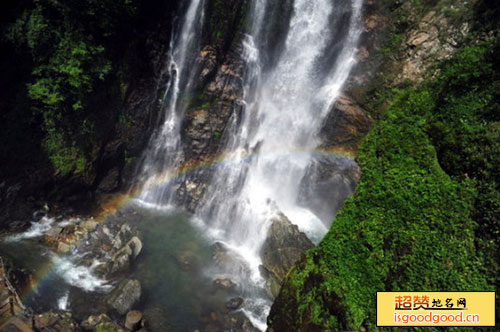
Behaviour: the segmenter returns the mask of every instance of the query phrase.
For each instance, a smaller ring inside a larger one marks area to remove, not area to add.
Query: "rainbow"
[[[354,151],[340,147],[318,149],[313,152],[302,150],[290,150],[278,153],[274,152],[260,153],[250,153],[237,157],[227,154],[220,154],[210,158],[203,159],[196,161],[189,161],[179,166],[175,171],[167,170],[162,173],[157,175],[150,179],[146,185],[133,189],[126,193],[109,195],[101,197],[100,204],[100,212],[97,218],[99,220],[103,220],[109,215],[114,213],[120,208],[139,196],[143,193],[153,189],[155,186],[164,186],[172,183],[188,175],[194,174],[202,169],[217,167],[229,164],[235,164],[249,161],[256,156],[279,155],[285,156],[294,154],[295,155],[300,154],[318,156],[336,156],[353,160],[355,155]]]
[[[114,214],[117,210],[131,202],[143,193],[148,191],[158,186],[163,186],[171,184],[189,175],[194,174],[203,169],[223,166],[228,164],[249,162],[253,158],[257,156],[276,155],[280,155],[285,156],[293,154],[300,154],[318,156],[335,156],[345,158],[351,160],[354,158],[354,152],[351,150],[335,147],[334,148],[318,149],[313,152],[302,150],[282,150],[278,153],[274,152],[256,153],[250,153],[234,157],[234,155],[222,154],[196,161],[189,161],[181,165],[174,170],[167,170],[162,173],[155,176],[146,182],[147,184],[133,189],[126,193],[122,193],[109,195],[104,195],[99,198],[99,211],[95,219],[98,222],[102,222],[109,216]],[[44,283],[54,267],[54,262],[51,261],[38,268],[35,277],[30,282],[27,288],[23,289],[20,297],[23,302]]]

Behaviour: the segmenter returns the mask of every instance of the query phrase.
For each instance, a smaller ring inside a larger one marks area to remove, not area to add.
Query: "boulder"
[[[223,275],[220,275],[216,276],[213,282],[213,286],[218,289],[227,290],[232,290],[236,288],[237,284],[231,280],[229,276]]]
[[[108,273],[111,275],[127,271],[130,267],[131,263],[135,260],[140,253],[143,245],[141,241],[138,237],[134,236],[119,250],[114,254],[111,260],[108,265]]]
[[[143,316],[142,312],[137,310],[132,310],[127,313],[125,321],[125,328],[129,329],[129,330],[133,331],[137,330],[140,326]]]
[[[244,299],[240,297],[236,297],[231,299],[225,303],[225,307],[230,310],[236,310],[240,308],[243,304],[244,303]]]
[[[125,279],[111,292],[107,300],[107,303],[110,308],[116,310],[119,314],[124,315],[140,300],[141,294],[141,283],[137,280],[129,279]]]
[[[86,219],[88,220],[85,220],[80,223],[80,227],[88,232],[92,232],[93,231],[97,228],[98,224],[95,220],[91,219]]]
[[[220,242],[216,242],[216,243],[212,245],[212,256],[218,267],[224,271],[229,274],[236,275],[250,275],[250,269],[243,257],[229,248],[224,244]]]
[[[373,122],[372,118],[368,114],[365,110],[352,99],[346,96],[341,96],[336,99],[328,116],[323,125],[320,135],[323,142],[327,142],[321,148],[335,148],[341,151],[344,150],[354,154],[362,139],[368,132]]]
[[[273,220],[265,241],[260,252],[264,270],[263,277],[267,277],[267,280],[274,278],[281,283],[289,270],[305,251],[314,247],[314,245],[303,232],[300,232],[297,226],[292,224],[284,214],[279,213]],[[276,289],[271,288],[270,291],[273,296],[277,295]]]
[[[81,322],[80,326],[84,329],[87,330],[95,330],[97,326],[102,326],[106,324],[114,324],[109,316],[105,314],[101,314],[99,315],[93,315],[88,317],[88,318]]]
[[[129,241],[135,235],[131,227],[127,224],[123,224],[120,229],[118,233],[115,236],[112,244],[115,249],[119,249],[123,247],[123,245]],[[109,234],[110,237],[111,233],[109,230],[107,232],[103,229],[104,232]]]

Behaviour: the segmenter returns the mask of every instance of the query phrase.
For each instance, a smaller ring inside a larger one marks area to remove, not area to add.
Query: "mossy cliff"
[[[493,18],[499,13],[492,1],[466,2],[426,1],[408,1],[403,4],[391,3],[386,18],[389,22],[385,46],[377,54],[385,58],[375,81],[369,89],[352,90],[378,120],[361,145],[357,158],[363,173],[355,194],[346,201],[323,241],[304,256],[288,274],[269,316],[269,332],[296,331],[392,330],[376,326],[376,291],[413,291],[494,290],[499,286],[500,180],[498,166],[500,162],[499,127],[500,44],[498,25]],[[434,36],[423,35],[415,42],[420,23],[425,16],[431,26],[436,22],[446,22]],[[458,42],[444,54],[440,54],[449,41],[454,39]],[[461,38],[452,34],[458,29],[463,31]],[[433,43],[442,47],[432,52]]]

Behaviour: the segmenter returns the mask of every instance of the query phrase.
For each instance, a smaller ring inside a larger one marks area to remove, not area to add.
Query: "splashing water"
[[[181,123],[186,105],[182,100],[191,90],[194,78],[195,61],[200,48],[201,35],[204,18],[204,0],[193,0],[189,4],[180,28],[180,33],[173,32],[170,45],[170,53],[168,59],[168,69],[170,78],[164,94],[162,108],[165,112],[165,119],[158,132],[153,134],[152,140],[144,154],[145,158],[139,175],[138,182],[143,184],[145,188],[151,188],[140,195],[138,199],[155,204],[165,204],[171,200],[173,192],[164,187],[154,186],[155,182],[162,181],[156,177],[159,173],[167,180],[171,176],[170,172],[163,170],[174,170],[182,160],[181,137]]]
[[[67,291],[63,296],[58,299],[58,304],[57,302],[58,309],[65,311],[68,310],[69,306],[69,291]]]
[[[295,0],[286,31],[286,38],[281,51],[269,50],[267,41],[270,31],[263,28],[263,22],[271,2],[260,0],[253,3],[251,20],[254,24],[244,43],[247,68],[244,93],[246,107],[241,119],[234,119],[226,133],[229,137],[225,151],[237,161],[239,156],[253,152],[254,156],[249,162],[227,164],[216,172],[206,204],[199,209],[198,214],[210,228],[217,230],[218,240],[225,242],[248,261],[252,272],[247,287],[251,289],[262,283],[258,269],[260,263],[259,252],[266,237],[271,219],[279,209],[312,238],[318,240],[326,233],[328,221],[322,221],[311,210],[297,206],[300,183],[312,161],[312,154],[320,143],[317,136],[354,63],[357,42],[360,34],[359,22],[362,0],[354,0],[350,2],[326,0]],[[247,307],[247,314],[259,328],[265,327],[266,312],[258,312]],[[269,300],[256,298],[260,308],[269,306]],[[310,151],[310,154],[295,154],[295,150]],[[272,153],[279,150],[280,154]]]

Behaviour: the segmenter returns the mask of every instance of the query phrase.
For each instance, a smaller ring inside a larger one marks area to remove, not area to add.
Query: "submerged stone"
[[[238,285],[234,282],[227,276],[221,275],[223,276],[216,276],[215,280],[213,282],[214,287],[219,289],[228,290],[232,290],[236,288],[237,286]]]

